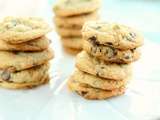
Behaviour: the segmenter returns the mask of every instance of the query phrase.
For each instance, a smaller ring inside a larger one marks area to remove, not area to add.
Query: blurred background
[[[143,32],[144,35],[146,39],[152,42],[159,43],[160,45],[160,0],[102,0],[102,7],[100,12],[101,16],[101,18],[107,20],[105,21],[110,21],[124,23],[134,27]],[[52,11],[52,7],[55,1],[56,0],[0,0],[0,18],[1,18],[8,15],[17,15],[19,16],[23,15],[28,16],[41,16],[52,24],[52,19],[53,15]]]

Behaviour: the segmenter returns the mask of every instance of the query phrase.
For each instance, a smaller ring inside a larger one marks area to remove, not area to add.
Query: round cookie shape
[[[34,17],[7,17],[2,21],[0,23],[0,36],[1,40],[3,40],[11,44],[17,44],[25,42],[38,38],[42,36],[50,31],[51,31],[51,29],[48,24],[43,21],[42,19]]]
[[[65,37],[81,37],[82,36],[81,33],[81,29],[65,28],[61,27],[59,27],[57,25],[56,30],[57,32],[60,36]]]
[[[90,41],[91,42],[84,40],[83,43],[83,49],[93,56],[110,63],[130,63],[135,61],[139,59],[140,57],[140,52],[138,48],[126,50],[122,50],[116,49],[111,46],[108,46],[95,43]]]
[[[95,20],[96,20],[100,17],[99,16],[97,13],[97,10],[96,12],[85,14],[75,16],[67,17],[64,18],[64,17],[55,16],[54,19],[55,24],[59,27],[68,28],[70,28],[75,29],[73,28],[77,29],[81,29],[83,25],[86,21]]]
[[[64,51],[69,54],[74,56],[78,54],[81,50],[77,49],[75,49],[67,47],[64,46]]]
[[[0,70],[0,82],[4,82],[13,83],[11,82],[18,83],[28,83],[38,81],[40,81],[42,77],[48,74],[48,72],[49,66],[47,62],[46,64],[37,66],[36,67],[32,67],[32,68],[16,72],[12,72],[5,70]]]
[[[100,6],[100,0],[60,0],[54,5],[53,10],[57,17],[58,16],[65,17],[78,15],[82,14],[89,13],[96,11]]]
[[[76,92],[80,95],[86,99],[96,100],[100,100],[107,99],[111,97],[112,97],[124,94],[125,92],[125,87],[117,88],[119,89],[109,90],[105,90],[94,88],[86,84],[75,81],[71,79],[68,82],[68,86],[71,90]]]
[[[91,86],[92,87],[105,90],[111,90],[119,88],[121,88],[121,87],[126,85],[128,81],[128,78],[126,78],[123,80],[116,81],[114,80],[102,78],[86,73],[81,71],[77,69],[76,69],[71,77],[71,79],[72,79],[81,83],[87,84]]]
[[[76,58],[76,67],[80,70],[87,73],[91,74],[95,76],[100,77],[107,79],[109,79],[117,81],[123,80],[127,78],[129,77],[127,76],[131,76],[132,70],[131,64],[116,64],[112,63],[112,64],[104,62],[103,60],[100,60],[88,54],[87,52],[83,51],[79,53]]]
[[[54,57],[53,52],[49,49],[46,50],[38,52],[12,52],[4,51],[0,51],[0,69],[9,71],[14,72],[20,71],[26,69],[32,68],[32,67],[46,63],[48,61]]]
[[[39,38],[38,38],[34,40],[23,43],[15,44],[10,44],[2,40],[0,40],[0,50],[5,51],[41,51],[47,49],[49,45],[50,44],[49,39],[44,36]]]
[[[124,50],[133,49],[139,47],[143,45],[143,37],[135,30],[127,26],[118,24],[102,22],[98,21],[89,21],[91,22],[86,22],[83,27],[82,30],[83,39],[94,42],[94,43],[111,46],[118,49]]]
[[[83,42],[81,37],[71,37],[67,38],[61,38],[62,42],[62,44],[66,47],[68,47],[74,49],[81,50],[82,48],[82,44]]]

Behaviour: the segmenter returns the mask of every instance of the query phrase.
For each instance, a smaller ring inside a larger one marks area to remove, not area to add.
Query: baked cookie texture
[[[0,51],[0,69],[2,69],[12,71],[14,72],[19,71],[26,69],[31,68],[35,66],[40,65],[45,63],[51,59],[53,58],[53,52],[50,50],[43,50],[45,51],[37,52],[12,52],[4,51]]]
[[[107,62],[123,63],[130,63],[135,61],[139,59],[140,57],[140,50],[137,48],[125,50],[120,50],[115,48],[111,46],[107,46],[98,44],[95,43],[90,41],[84,40],[83,49],[89,53],[90,54],[94,56]]]
[[[90,41],[95,43],[98,44],[111,46],[115,48],[121,49],[122,50],[133,49],[139,47],[143,45],[143,37],[135,30],[127,26],[119,24],[113,23],[102,22],[92,21],[88,21],[90,22],[86,22],[82,30],[83,38]]]
[[[65,17],[71,16],[84,14],[93,12],[97,10],[100,6],[100,0],[60,0],[54,5],[53,9],[54,13],[58,16]]]
[[[132,73],[132,65],[130,64],[119,64],[113,63],[114,64],[109,63],[106,63],[105,61],[98,59],[97,58],[92,56],[86,52],[84,51],[80,52],[76,57],[76,67],[80,70],[87,73],[94,75],[94,76],[98,76],[102,78],[111,79],[117,81],[126,79],[129,75],[130,77]]]
[[[122,25],[97,21],[93,21],[85,23],[82,29],[83,46],[83,50],[76,57],[76,65],[75,63],[76,68],[73,73],[68,79],[68,86],[71,90],[76,92],[83,97],[87,99],[97,99],[99,100],[121,95],[125,93],[127,84],[128,84],[129,80],[132,75],[132,62],[137,61],[140,57],[140,48],[143,43],[143,39],[140,34],[131,28],[124,25]]]
[[[99,18],[98,10],[100,6],[100,1],[102,0],[57,0],[56,4],[53,7],[53,11],[55,14],[55,16],[53,18],[54,24],[55,22],[55,28],[58,34],[62,40],[62,46],[71,50],[72,48],[72,52],[74,49],[76,54],[78,49],[79,52],[82,48],[82,43],[83,43],[82,39],[82,35],[81,30],[84,23],[91,20],[98,20]],[[78,38],[78,40],[74,40]]]
[[[80,37],[72,37],[74,38],[71,37],[69,38],[61,38],[61,43],[62,41],[63,46],[74,49],[81,50],[82,48],[82,38]]]
[[[3,40],[11,44],[16,44],[25,42],[38,38],[42,36],[50,31],[51,31],[51,29],[48,24],[46,24],[43,20],[39,18],[29,17],[23,18],[25,17],[7,17],[1,22],[0,23],[0,36],[1,40]]]
[[[22,89],[31,88],[42,85],[43,84],[48,83],[49,79],[50,79],[48,71],[49,71],[49,62],[54,56],[54,55],[53,51],[49,48],[50,42],[49,38],[46,37],[46,34],[51,30],[48,24],[44,22],[41,18],[29,17],[5,17],[0,23],[0,86],[4,88],[13,89]]]
[[[71,91],[75,91],[76,92],[83,97],[87,99],[94,100],[101,100],[106,99],[112,97],[121,95],[125,93],[125,87],[117,88],[119,89],[109,90],[105,90],[99,89],[92,87],[87,84],[82,83],[75,81],[71,79],[68,82],[68,86]]]
[[[41,37],[36,39],[34,39],[34,40],[23,43],[15,44],[10,44],[2,40],[0,40],[0,50],[3,51],[42,51],[48,48],[50,43],[49,39],[44,36]]]

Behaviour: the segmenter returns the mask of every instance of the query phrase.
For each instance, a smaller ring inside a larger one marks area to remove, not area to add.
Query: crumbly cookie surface
[[[58,16],[64,17],[78,15],[88,13],[90,13],[96,11],[100,6],[100,0],[60,0],[54,5],[53,9],[55,14]]]
[[[107,78],[105,79],[119,80],[123,80],[127,78],[129,76],[131,76],[132,70],[131,64],[116,64],[112,63],[114,64],[107,63],[102,60],[100,60],[88,54],[87,52],[83,51],[79,53],[76,57],[76,67],[80,70],[90,74],[94,75],[98,77]]]
[[[81,71],[77,69],[76,69],[71,77],[72,80],[77,81],[81,83],[87,84],[92,87],[95,88],[101,89],[104,90],[113,90],[118,88],[122,88],[121,87],[126,85],[128,81],[128,78],[126,78],[122,80],[117,81],[115,80],[108,79],[102,78],[86,73]]]
[[[88,99],[96,100],[96,99],[100,100],[105,99],[116,96],[121,95],[125,93],[125,87],[120,88],[112,90],[105,90],[94,88],[86,84],[75,81],[71,79],[68,81],[68,86],[71,90],[76,92],[85,98]]]
[[[107,62],[116,63],[130,63],[135,61],[139,59],[140,57],[140,52],[138,48],[126,50],[122,50],[116,49],[111,46],[109,46],[98,44],[96,42],[84,40],[83,43],[83,49],[89,53],[90,54],[94,56]]]
[[[61,38],[62,42],[62,43],[65,47],[69,47],[69,48],[81,50],[82,49],[82,45],[83,41],[81,37],[72,37],[68,38]]]
[[[0,50],[5,51],[41,51],[47,49],[50,43],[49,39],[43,36],[44,37],[41,37],[37,39],[23,43],[17,44],[10,44],[2,40],[0,40]]]
[[[91,22],[86,22],[84,26],[83,27],[82,31],[83,37],[85,40],[92,41],[92,42],[104,45],[106,45],[123,50],[132,49],[139,47],[143,44],[143,37],[135,30],[127,26],[118,24],[102,22],[98,21],[89,21]]]
[[[55,16],[54,19],[55,24],[59,27],[67,28],[71,28],[75,29],[73,28],[77,29],[81,29],[83,25],[86,21],[95,20],[96,20],[100,17],[99,16],[97,12],[93,12],[93,13],[79,15],[77,16],[65,17],[65,18],[63,17]]]
[[[48,24],[43,21],[42,19],[33,17],[7,17],[2,21],[0,23],[0,36],[1,40],[3,40],[7,42],[12,44],[16,44],[25,42],[38,38],[42,36],[50,31],[51,31],[51,29]]]
[[[26,69],[39,65],[46,63],[48,61],[54,57],[53,52],[49,49],[46,50],[38,52],[12,52],[4,51],[0,51],[0,69],[6,70],[14,72],[16,71],[20,71]]]

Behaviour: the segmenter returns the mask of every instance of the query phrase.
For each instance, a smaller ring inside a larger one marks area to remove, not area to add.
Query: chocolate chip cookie
[[[0,69],[4,70],[13,71],[11,72],[19,71],[33,67],[39,65],[46,63],[48,61],[53,58],[53,52],[49,49],[47,50],[46,50],[38,52],[12,52],[4,51],[0,51]]]
[[[69,48],[81,50],[82,48],[82,44],[83,42],[81,37],[70,37],[68,38],[61,38],[62,42],[62,43],[64,46]]]
[[[39,38],[38,38],[34,40],[23,43],[15,44],[10,44],[0,39],[0,50],[5,51],[41,51],[47,49],[49,45],[50,44],[49,39],[44,36]]]
[[[95,20],[97,20],[99,17],[97,12],[93,12],[93,13],[78,15],[79,16],[64,17],[66,18],[62,17],[56,16],[55,15],[54,20],[55,23],[58,27],[69,28],[75,29],[73,28],[77,29],[81,29],[83,25],[86,21]]]
[[[63,37],[81,37],[81,29],[65,28],[61,27],[56,27],[56,30],[59,35]]]
[[[68,86],[71,90],[76,92],[82,96],[87,99],[93,99],[91,100],[95,99],[102,100],[100,99],[105,99],[116,96],[121,95],[125,93],[125,87],[117,88],[119,89],[109,90],[105,90],[94,88],[90,86],[87,84],[82,83],[75,81],[71,79],[68,81]]]
[[[1,22],[0,23],[0,39],[5,41],[11,44],[16,44],[26,42],[40,37],[49,32],[51,29],[48,24],[43,21],[42,19],[33,17],[7,17]]]
[[[96,11],[100,6],[100,0],[58,0],[56,4],[54,5],[53,10],[55,12],[56,16],[59,16],[64,17],[78,15],[82,14],[89,13]]]
[[[100,60],[88,54],[87,52],[83,51],[79,53],[76,57],[76,67],[80,70],[96,76],[98,77],[107,78],[105,79],[119,80],[123,80],[127,78],[129,76],[131,76],[132,70],[131,64],[116,64],[112,63],[114,64],[107,63],[102,60]]]
[[[131,28],[124,25],[109,23],[104,22],[90,21],[91,22],[86,22],[82,29],[83,39],[90,41],[97,44],[105,45],[113,47],[119,49],[124,50],[133,49],[139,47],[143,44],[143,37],[135,30]]]
[[[140,57],[140,52],[138,48],[127,50],[122,50],[124,51],[111,47],[112,46],[101,45],[90,41],[84,40],[83,43],[83,49],[89,53],[90,54],[94,56],[107,62],[118,63],[130,63],[135,61],[139,59]]]
[[[112,90],[117,88],[121,88],[121,87],[126,85],[128,81],[128,78],[126,78],[122,80],[119,80],[119,81],[103,78],[102,78],[86,73],[81,71],[77,69],[76,69],[70,79],[75,80],[73,81],[78,81],[78,82],[87,84],[91,86],[91,87],[98,88],[104,90]]]
[[[48,64],[44,64],[44,65],[37,66],[29,69],[17,72],[12,72],[5,70],[0,70],[0,86],[6,88],[14,89],[29,88],[35,87],[42,84],[47,83],[49,79],[48,71],[49,67]]]

